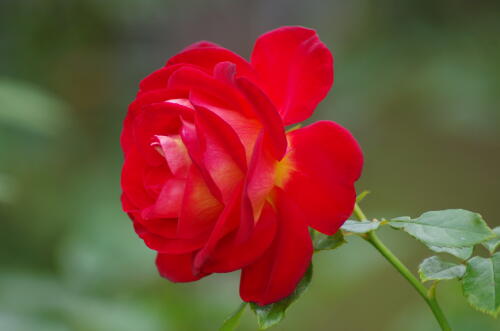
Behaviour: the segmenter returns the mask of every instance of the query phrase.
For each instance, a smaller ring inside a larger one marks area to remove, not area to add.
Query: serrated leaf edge
[[[441,246],[429,245],[425,245],[432,251],[439,254],[447,254],[455,257],[463,261],[466,261],[472,257],[474,250],[474,246],[476,245],[461,247],[451,247]],[[440,248],[449,249],[460,249],[471,248],[471,252],[466,257],[457,255],[447,251],[443,250],[439,250]]]
[[[456,246],[440,245],[431,245],[415,236],[406,230],[405,224],[413,224],[417,220],[423,215],[429,212],[425,212],[420,216],[414,219],[411,218],[407,219],[408,217],[406,216],[393,218],[388,221],[390,226],[394,229],[398,230],[402,230],[412,237],[421,242],[428,247],[431,246],[436,246],[450,248],[459,248],[472,247],[476,245],[481,244],[485,242],[495,238],[497,236],[495,232],[490,228],[479,213],[473,213],[479,216],[486,227],[489,231],[490,235],[482,240],[471,245]],[[444,228],[430,224],[425,224],[425,226],[435,227],[437,228],[444,229]],[[473,233],[480,234],[480,232],[470,231]],[[418,226],[422,224],[417,223]]]
[[[500,307],[497,308],[496,311],[491,311],[477,306],[470,302],[469,297],[466,293],[463,286],[463,280],[462,282],[462,292],[468,304],[474,309],[480,312],[488,315],[494,317],[492,318],[497,318],[500,313]]]

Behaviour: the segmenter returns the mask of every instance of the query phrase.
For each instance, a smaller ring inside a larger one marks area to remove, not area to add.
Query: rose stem
[[[429,291],[409,270],[382,242],[375,233],[374,231],[370,231],[363,238],[376,248],[395,268],[418,292],[429,306],[440,326],[443,331],[451,331],[451,328],[436,300],[435,289],[433,286]],[[357,203],[356,202],[354,209],[354,215],[361,221],[369,220],[367,218]]]

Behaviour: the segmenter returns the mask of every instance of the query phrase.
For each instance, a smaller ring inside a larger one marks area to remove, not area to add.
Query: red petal
[[[183,67],[173,73],[169,80],[168,87],[175,90],[189,91],[191,93],[196,93],[198,99],[202,99],[207,103],[211,105],[232,110],[244,114],[248,113],[252,114],[247,101],[237,88],[225,81],[217,79],[201,70],[190,67]]]
[[[199,41],[192,44],[183,49],[183,51],[200,48],[211,47],[221,47],[217,44],[213,43],[209,41],[201,40],[203,41]]]
[[[199,139],[202,139],[205,146],[205,157],[207,153],[213,153],[218,154],[215,150],[220,149],[219,153],[225,154],[229,155],[232,160],[242,171],[246,171],[247,165],[245,150],[238,136],[233,128],[221,118],[217,115],[209,110],[202,107],[198,107],[196,112],[195,121],[198,132]],[[221,158],[227,155],[219,155]],[[212,157],[216,158],[217,154]]]
[[[327,94],[333,84],[333,58],[329,50],[319,39],[314,30],[301,27],[282,27],[262,35],[256,42],[251,58],[251,62],[257,73],[259,83],[278,109],[286,126],[307,119],[314,111],[317,105]]]
[[[139,210],[137,206],[133,203],[132,202],[125,192],[122,192],[120,199],[122,204],[122,208],[124,212],[128,213],[132,212],[136,212]]]
[[[250,77],[254,75],[252,66],[243,58],[229,50],[216,46],[208,46],[200,47],[188,48],[171,58],[167,63],[168,66],[181,63],[184,64],[191,64],[199,67],[206,72],[211,74],[215,66],[220,62],[224,62],[228,61],[233,63],[236,65],[238,74],[243,76]]]
[[[230,84],[234,84],[234,81],[236,73],[236,66],[234,63],[230,62],[220,62],[214,67],[214,71],[213,74],[215,78],[228,83]]]
[[[194,253],[187,254],[177,255],[157,254],[156,263],[158,269],[161,276],[168,279],[173,282],[188,282],[197,280],[203,277],[207,276],[207,274],[202,274],[194,275],[192,269],[192,265],[194,257]]]
[[[186,98],[189,94],[184,91],[160,89],[162,90],[155,90],[147,92],[141,94],[129,105],[127,114],[125,118],[122,133],[120,139],[122,148],[125,154],[131,146],[134,144],[134,138],[133,127],[137,118],[143,111],[145,106],[155,103],[166,101],[164,100]]]
[[[351,215],[356,197],[354,183],[360,176],[363,163],[363,157],[360,147],[349,131],[334,122],[322,121],[289,133],[291,153],[285,157],[289,158],[293,169],[284,183],[284,190],[289,198],[295,202],[304,219],[308,221],[310,226],[326,234],[330,235],[336,232],[346,219]]]
[[[183,124],[181,130],[180,135],[186,147],[191,159],[196,167],[198,172],[204,180],[206,185],[213,196],[219,201],[223,201],[222,194],[219,188],[214,181],[207,168],[203,166],[203,147],[199,138],[195,125],[189,121],[183,120],[182,122]]]
[[[160,235],[155,234],[149,231],[139,223],[135,222],[134,224],[134,228],[139,237],[144,240],[144,243],[151,249],[156,251],[160,253],[171,254],[183,254],[197,250],[202,247],[206,240],[206,236],[199,236],[194,238],[186,239],[167,238]]]
[[[191,68],[181,68],[174,73],[169,81],[169,87],[178,90],[189,91],[189,99],[195,107],[202,107],[207,109],[218,115],[234,129],[244,144],[247,155],[249,155],[254,142],[257,135],[262,126],[255,113],[252,106],[244,95],[231,81],[231,77],[222,78],[224,77],[215,78],[199,70]],[[224,66],[228,63],[223,63],[217,67],[218,72],[217,75],[230,76],[231,66]]]
[[[181,67],[186,66],[193,66],[186,62],[181,62],[177,64],[171,64],[161,68],[153,72],[142,80],[139,85],[141,93],[152,90],[166,88],[168,80],[172,73]],[[222,48],[214,43],[212,43],[205,41],[201,41],[193,44],[185,48],[178,56],[185,53],[189,54],[193,51],[198,52],[204,48],[214,49],[215,48]],[[175,62],[175,59],[172,61]],[[173,60],[171,59],[169,62]]]
[[[269,247],[274,240],[277,226],[276,213],[270,205],[266,204],[255,227],[246,241],[240,241],[236,231],[220,240],[203,267],[202,270],[206,272],[230,272],[244,267],[253,262],[263,254]]]
[[[181,139],[179,135],[173,135],[167,136],[157,135],[155,137],[158,143],[158,147],[160,148],[161,152],[164,156],[172,173],[179,178],[186,178],[191,162],[189,155],[184,144]]]
[[[241,91],[245,94],[247,98],[252,105],[257,118],[260,120],[264,128],[264,132],[268,135],[272,142],[269,146],[277,159],[281,159],[285,153],[287,144],[283,123],[275,107],[266,95],[254,84],[249,80],[245,78],[238,78],[236,82]]]
[[[137,148],[133,147],[129,149],[129,150],[126,156],[121,176],[121,183],[122,191],[127,195],[128,201],[139,209],[147,207],[155,201],[153,199],[144,188],[144,182],[145,166],[142,154],[138,152]]]
[[[258,219],[263,206],[271,191],[275,185],[275,172],[277,161],[273,156],[269,147],[272,142],[263,135],[261,134],[257,140],[252,157],[252,158],[246,178],[245,192],[247,193],[253,210],[253,217],[251,220],[253,225],[253,219]]]
[[[194,264],[195,270],[200,270],[203,268],[219,241],[229,233],[236,228],[239,222],[241,199],[243,188],[243,183],[240,183],[230,200],[220,215],[214,228],[210,235],[210,236],[203,248],[197,253]]]
[[[180,214],[177,233],[179,237],[186,238],[193,238],[205,232],[210,231],[223,208],[219,201],[212,195],[205,181],[197,168],[194,164],[191,169],[186,183],[182,205],[182,209]]]
[[[262,128],[262,124],[256,119],[252,117],[251,118],[246,114],[251,111],[240,111],[237,109],[230,109],[216,106],[205,96],[194,91],[192,91],[190,95],[190,101],[197,107],[202,107],[209,110],[225,121],[235,131],[243,145],[244,146],[247,160],[251,158],[254,144],[259,133]],[[252,112],[251,116],[253,116]]]
[[[155,199],[156,199],[162,190],[166,181],[172,177],[172,174],[164,162],[158,166],[147,166],[144,171],[143,176],[143,186],[148,194]]]
[[[186,112],[192,112],[192,110],[177,103],[164,102],[147,105],[143,107],[142,111],[138,114],[134,121],[133,125],[134,143],[142,154],[144,159],[151,165],[156,166],[165,164],[165,160],[162,156],[152,145],[155,140],[155,136],[160,135],[174,135],[178,133],[181,126],[180,115]]]
[[[156,202],[150,207],[143,209],[141,216],[144,220],[163,218],[176,218],[179,216],[185,185],[185,180],[172,178],[167,180],[158,196]]]
[[[139,85],[140,89],[140,93],[142,93],[153,90],[160,89],[165,89],[167,86],[168,80],[172,73],[184,65],[179,64],[170,66],[161,68],[153,72],[142,80]]]
[[[132,212],[128,214],[133,221],[135,223],[141,224],[142,230],[148,231],[159,236],[170,239],[175,239],[177,236],[177,225],[178,219],[154,219],[146,220],[141,218],[139,213]]]
[[[312,242],[310,238],[308,229],[303,219],[299,218],[295,209],[294,203],[287,200],[281,191],[278,189],[277,197],[278,219],[278,229],[272,245],[265,254],[252,264],[242,269],[240,288],[240,295],[243,300],[247,302],[255,302],[261,305],[269,304],[280,300],[291,294],[306,271],[310,263],[313,252]]]
[[[202,108],[198,108],[196,114],[196,125],[201,155],[201,166],[205,169],[220,191],[224,202],[228,201],[232,195],[235,188],[244,178],[244,171],[246,171],[246,161],[245,150],[239,138],[232,128],[218,116],[208,110]]]

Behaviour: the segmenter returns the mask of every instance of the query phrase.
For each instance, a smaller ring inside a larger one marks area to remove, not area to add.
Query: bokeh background
[[[168,57],[194,41],[203,39],[217,42],[248,57],[255,39],[262,33],[282,25],[302,25],[315,28],[336,57],[336,82],[327,100],[320,105],[313,119],[332,119],[351,129],[363,147],[367,164],[357,188],[373,191],[362,204],[370,217],[416,215],[429,209],[464,208],[480,212],[492,226],[500,224],[500,1],[423,0],[340,1],[305,0],[140,0],[0,0],[0,331],[115,331],[214,330],[238,304],[238,273],[216,275],[193,284],[172,284],[158,276],[153,264],[154,254],[137,238],[127,217],[121,212],[119,179],[122,159],[119,143],[120,128],[128,103],[133,99],[140,79],[163,64]],[[438,330],[434,319],[415,291],[368,245],[355,238],[340,249],[315,256],[315,274],[311,288],[288,312],[287,318],[276,330],[332,330],[415,331]],[[455,331],[500,331],[500,323],[469,308],[456,281],[440,285],[438,295]],[[380,235],[415,272],[418,262],[432,253],[404,234],[386,228]],[[256,330],[255,317],[247,310],[239,330]]]

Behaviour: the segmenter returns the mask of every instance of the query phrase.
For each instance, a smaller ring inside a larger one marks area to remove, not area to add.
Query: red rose
[[[292,292],[310,264],[313,249],[308,226],[328,235],[333,235],[351,214],[355,200],[354,182],[359,178],[363,162],[360,148],[350,133],[335,122],[323,121],[285,133],[285,126],[307,119],[327,93],[333,82],[333,57],[313,30],[300,27],[282,27],[261,36],[256,42],[250,62],[228,50],[208,42],[196,43],[171,58],[164,67],[152,73],[141,82],[137,97],[130,105],[121,138],[125,159],[121,180],[123,209],[131,217],[136,232],[150,248],[158,252],[156,263],[161,276],[175,282],[193,281],[213,273],[241,270],[240,295],[244,301],[268,304],[284,298]]]

